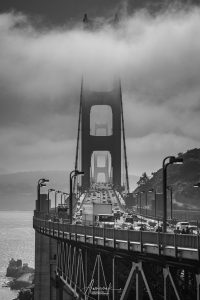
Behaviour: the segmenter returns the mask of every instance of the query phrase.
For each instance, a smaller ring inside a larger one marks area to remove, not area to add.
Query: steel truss
[[[87,300],[91,299],[126,300],[132,299],[139,300],[145,299],[156,300],[200,300],[200,274],[197,268],[174,263],[169,265],[167,259],[165,262],[157,260],[153,262],[144,258],[132,257],[124,257],[122,252],[122,255],[107,253],[105,256],[105,249],[94,248],[90,249],[85,247],[79,243],[69,243],[62,240],[58,240],[57,245],[57,276],[62,283],[72,294],[74,298]]]

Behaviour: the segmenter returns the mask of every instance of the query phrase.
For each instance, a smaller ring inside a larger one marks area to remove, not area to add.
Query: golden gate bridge
[[[126,212],[126,198],[130,196],[128,171],[121,85],[120,81],[115,82],[112,90],[104,92],[94,92],[86,89],[82,81],[81,87],[77,139],[74,170],[70,171],[70,188],[68,198],[58,205],[57,197],[58,191],[49,189],[47,194],[40,194],[40,188],[45,185],[48,180],[41,178],[38,182],[38,191],[33,220],[33,224],[35,231],[35,300],[102,299],[122,300],[129,299],[167,300],[172,299],[200,299],[199,287],[200,283],[200,243],[199,234],[180,235],[173,232],[167,232],[166,183],[166,173],[168,165],[177,161],[177,158],[170,156],[163,161],[163,231],[156,232],[139,230],[123,229],[120,225],[120,219],[101,223],[100,216],[121,215]],[[55,191],[55,205],[52,209],[49,193]],[[99,116],[103,111],[103,119]],[[141,217],[137,211],[137,218]]]

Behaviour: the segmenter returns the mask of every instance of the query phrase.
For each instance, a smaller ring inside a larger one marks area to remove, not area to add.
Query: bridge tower
[[[78,149],[79,141],[80,136],[81,152],[81,168],[84,172],[84,175],[82,179],[82,186],[83,190],[87,190],[89,188],[91,180],[91,159],[93,152],[100,151],[106,151],[110,153],[111,159],[112,183],[115,189],[121,189],[122,157],[122,146],[124,149],[124,154],[126,173],[126,178],[128,189],[129,191],[128,174],[127,167],[126,150],[124,129],[123,112],[122,102],[121,85],[119,81],[110,92],[95,92],[85,89],[82,82],[80,102],[79,123],[77,147]],[[102,105],[111,107],[112,115],[112,133],[104,136],[94,135],[91,134],[91,111],[94,106],[104,106]],[[78,153],[76,156],[75,169],[77,165]]]

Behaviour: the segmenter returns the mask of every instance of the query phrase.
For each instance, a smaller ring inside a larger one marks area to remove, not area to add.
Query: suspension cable
[[[122,98],[121,83],[121,81],[119,81],[120,91],[120,100],[121,104],[122,120],[122,124],[123,140],[124,154],[125,164],[126,180],[127,186],[127,190],[129,194],[129,185],[128,170],[127,158],[126,149],[125,133],[124,122],[123,107]]]

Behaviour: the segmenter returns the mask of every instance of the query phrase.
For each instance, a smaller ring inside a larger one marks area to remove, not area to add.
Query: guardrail
[[[199,260],[199,256],[200,240],[199,235],[166,233],[159,232],[139,231],[102,228],[94,226],[72,225],[58,222],[54,222],[34,217],[33,222],[34,227],[37,231],[38,228],[42,233],[50,235],[54,237],[66,237],[67,234],[69,234],[71,240],[71,234],[75,236],[75,240],[77,240],[77,237],[84,236],[84,242],[90,237],[94,239],[112,240],[112,247],[116,247],[116,243],[122,242],[128,244],[127,249],[130,250],[130,245],[135,244],[139,244],[141,247],[141,252],[144,245],[148,245],[158,249],[159,250],[157,254],[160,254],[162,249],[173,248],[175,253],[171,256],[177,256],[177,249],[180,251],[190,253],[189,259],[193,259],[193,255],[191,253],[195,253],[195,259]],[[162,255],[168,255],[166,251],[166,253]]]

